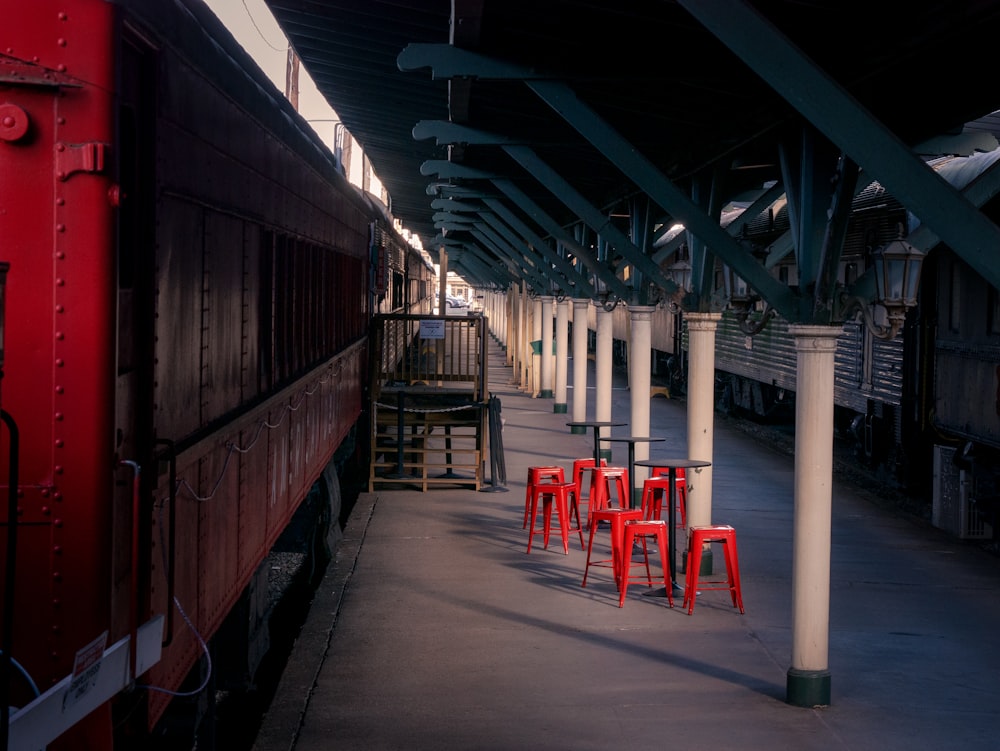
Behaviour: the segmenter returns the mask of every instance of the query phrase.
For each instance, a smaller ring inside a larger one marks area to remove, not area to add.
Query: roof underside
[[[571,209],[495,144],[438,145],[435,139],[414,140],[413,129],[420,121],[449,121],[525,144],[591,205],[610,214],[624,197],[642,193],[630,176],[601,153],[522,80],[497,80],[486,71],[450,81],[433,79],[429,68],[401,72],[398,57],[409,44],[447,44],[526,69],[570,87],[576,97],[678,187],[690,193],[690,180],[709,171],[722,176],[729,196],[779,178],[778,144],[802,118],[787,91],[781,95],[681,4],[664,0],[531,0],[266,0],[317,85],[364,150],[389,193],[392,213],[431,246],[443,225],[431,204],[440,176],[420,174],[427,160],[448,160],[509,179],[563,227],[580,221]],[[737,6],[748,7],[786,37],[830,79],[909,147],[1000,109],[998,90],[990,84],[995,39],[1000,38],[1000,2],[934,2],[906,4],[904,13],[844,0],[760,0],[750,3],[704,1],[711,13],[728,14]]]

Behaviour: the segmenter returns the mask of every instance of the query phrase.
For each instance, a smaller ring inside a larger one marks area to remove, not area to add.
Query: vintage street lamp
[[[757,304],[760,299],[757,295],[752,293],[746,281],[734,271],[731,266],[723,265],[723,279],[730,308],[735,316],[740,331],[749,336],[754,336],[760,333],[775,315],[775,311],[765,302],[759,319],[754,321],[750,320],[750,314],[757,309]]]
[[[876,338],[888,340],[894,338],[902,327],[907,310],[916,305],[922,264],[925,254],[900,237],[886,245],[873,251],[872,256],[875,284],[874,297],[870,303],[853,296],[845,301],[845,312],[855,307],[859,309],[869,330]],[[885,311],[888,327],[874,322],[873,306],[881,306]]]

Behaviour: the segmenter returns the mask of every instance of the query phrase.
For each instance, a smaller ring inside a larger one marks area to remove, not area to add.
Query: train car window
[[[957,263],[953,260],[950,265],[950,283],[949,288],[950,292],[950,296],[948,308],[948,324],[950,332],[958,332],[961,324],[961,285],[960,270]]]
[[[318,268],[315,280],[317,341],[318,353],[324,354],[333,352],[329,335],[329,298],[327,293],[329,272],[329,252],[322,251],[318,255],[317,262]]]
[[[275,258],[274,248],[275,238],[273,232],[264,229],[261,245],[260,264],[260,286],[258,324],[259,347],[258,370],[258,393],[265,393],[271,389],[274,377],[273,371],[275,354],[274,323],[275,297],[274,270]]]
[[[393,311],[399,311],[403,306],[404,302],[403,298],[404,284],[403,274],[397,271],[393,271],[392,278],[392,297],[391,306]]]
[[[995,287],[990,286],[988,290],[988,331],[991,336],[1000,336],[1000,295]]]
[[[346,342],[347,313],[345,296],[338,296],[333,299],[334,306],[331,312],[333,317],[335,336],[335,348],[338,350],[343,347]],[[335,269],[335,277],[338,279],[346,279],[346,269],[345,258],[342,254],[338,253],[334,255]]]
[[[292,248],[293,244],[287,236],[279,235],[276,242],[275,285],[275,327],[276,353],[275,374],[278,382],[282,382],[290,377],[294,363],[293,352],[294,302],[293,287],[294,273]]]

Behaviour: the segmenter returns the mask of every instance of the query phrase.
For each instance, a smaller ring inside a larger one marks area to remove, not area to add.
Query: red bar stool
[[[670,481],[669,477],[664,475],[655,475],[646,479],[643,484],[641,504],[644,520],[660,520],[664,501],[669,501]]]
[[[614,483],[619,508],[630,508],[629,479],[628,469],[624,467],[603,466],[593,468],[588,508],[588,526],[593,527],[593,515],[595,511],[611,507],[612,489]]]
[[[652,537],[659,549],[661,568],[664,583],[670,607],[673,608],[672,586],[669,579],[667,522],[660,520],[627,520],[624,524],[624,534],[622,550],[622,564],[619,607],[623,607],[626,596],[628,584],[633,581],[637,581],[644,577],[631,577],[632,550],[636,540],[641,540],[646,574],[645,579],[649,587],[653,586],[648,557],[647,538]]]
[[[568,538],[570,527],[569,497],[574,487],[574,483],[558,482],[543,482],[535,484],[532,494],[530,514],[531,520],[527,551],[530,555],[533,537],[536,532],[536,523],[540,497],[542,502],[542,512],[544,517],[543,528],[543,541],[546,550],[549,544],[552,510],[554,505],[558,519],[564,552],[568,556]],[[581,548],[583,550],[583,539],[582,530],[578,524],[575,530],[580,534]]]
[[[535,485],[545,482],[565,482],[565,476],[564,469],[559,466],[552,465],[550,466],[537,466],[529,467],[526,486],[524,520],[522,529],[527,529],[533,489]]]
[[[678,468],[675,470],[676,486],[676,496],[679,513],[679,520],[678,527],[683,528],[686,524],[686,502],[687,488],[685,468]],[[657,467],[652,470],[652,476],[669,476],[669,470],[664,467]]]
[[[588,501],[588,510],[589,508],[589,491],[586,497],[583,496],[583,477],[584,473],[592,470],[595,466],[595,460],[591,457],[574,460],[573,465],[572,477],[576,487],[574,493],[574,507],[570,510],[575,510],[577,523],[580,524],[579,504],[584,501]],[[604,467],[608,464],[603,457],[600,461],[600,466]]]
[[[688,607],[688,615],[692,614],[697,590],[729,590],[734,607],[738,607],[742,615],[744,612],[739,571],[735,529],[728,525],[708,525],[689,528],[686,568],[686,583],[683,606]],[[726,575],[726,580],[717,580],[699,581],[699,571],[703,545],[710,543],[723,543]]]
[[[625,522],[629,520],[642,521],[642,509],[614,508],[607,507],[592,511],[589,518],[590,528],[584,577],[581,586],[585,588],[590,567],[597,566],[612,568],[616,585],[620,586],[620,574],[622,562]],[[592,552],[595,533],[599,526],[600,521],[610,521],[610,532],[611,558],[592,561]]]

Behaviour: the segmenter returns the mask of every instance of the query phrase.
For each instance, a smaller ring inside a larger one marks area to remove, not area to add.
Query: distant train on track
[[[838,343],[835,368],[835,419],[838,431],[854,443],[857,462],[880,473],[886,482],[927,497],[935,524],[964,538],[995,539],[1000,485],[1000,299],[997,292],[943,243],[927,249],[917,307],[909,312],[903,330],[891,340],[876,339],[861,321],[847,321]],[[778,316],[753,337],[742,331],[731,311],[724,312],[716,336],[717,407],[759,419],[787,419],[794,413],[796,352],[785,321]],[[917,229],[919,221],[877,183],[869,183],[855,198],[841,265],[844,282],[851,282],[871,266],[871,251]],[[1000,160],[1000,150],[937,159],[931,164],[943,178],[961,190]],[[782,200],[748,223],[741,240],[754,245],[763,257],[771,244],[788,230],[787,210]],[[786,282],[795,285],[794,257],[790,254],[771,270]],[[992,219],[1000,218],[1000,201],[993,199],[982,208]],[[675,370],[683,367],[683,356],[669,360]],[[661,345],[676,354],[670,339]]]
[[[268,645],[268,553],[298,513],[308,512],[309,547],[322,557],[328,532],[338,524],[339,471],[365,460],[352,447],[364,400],[369,322],[376,312],[431,312],[433,268],[396,232],[384,207],[349,184],[326,147],[199,0],[41,0],[7,6],[0,29],[0,262],[6,263],[0,396],[5,424],[0,439],[2,602],[0,685],[4,748],[144,749],[182,725],[194,744],[200,717],[210,710],[212,690],[250,685]]]

